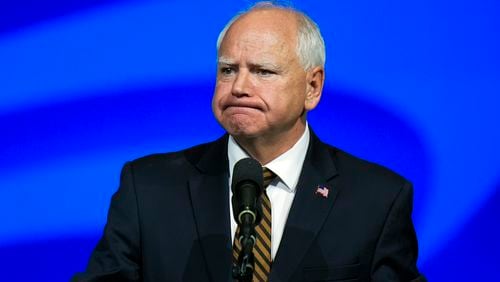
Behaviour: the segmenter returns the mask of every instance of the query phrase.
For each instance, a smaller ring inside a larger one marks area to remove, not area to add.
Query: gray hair
[[[217,51],[219,54],[219,49],[225,35],[232,24],[242,16],[250,12],[257,10],[282,9],[294,13],[297,17],[298,22],[297,41],[296,52],[302,66],[306,71],[314,67],[319,66],[324,67],[326,58],[325,49],[325,44],[317,24],[312,19],[302,12],[286,6],[276,5],[269,1],[264,1],[262,2],[258,2],[249,9],[238,14],[231,19],[225,26],[220,33],[217,40]]]

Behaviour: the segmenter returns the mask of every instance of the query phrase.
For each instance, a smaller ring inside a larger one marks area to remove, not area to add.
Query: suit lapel
[[[189,187],[192,203],[193,212],[197,229],[199,241],[212,281],[230,281],[231,277],[231,243],[229,209],[228,172],[227,147],[227,135],[209,146],[206,150],[197,150],[186,153],[189,160],[196,166],[197,170],[189,179]]]
[[[286,225],[280,245],[272,267],[270,281],[288,281],[297,268],[322,226],[329,213],[337,195],[337,187],[333,186],[332,180],[337,173],[335,166],[328,150],[324,144],[311,132],[310,144],[299,180],[294,201],[290,210]],[[316,192],[318,188],[328,188],[328,194],[326,197]]]

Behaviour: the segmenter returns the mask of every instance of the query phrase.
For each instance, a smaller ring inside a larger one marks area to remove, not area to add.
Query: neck
[[[259,161],[263,165],[265,165],[287,151],[294,146],[303,134],[305,129],[305,123],[301,122],[290,130],[268,136],[262,136],[251,138],[247,138],[240,136],[234,136],[234,138],[243,149],[253,158]]]

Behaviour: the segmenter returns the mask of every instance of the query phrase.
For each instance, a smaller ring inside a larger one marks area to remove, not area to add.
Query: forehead
[[[221,43],[219,55],[226,57],[233,55],[240,55],[241,52],[251,52],[259,56],[263,56],[263,60],[267,56],[286,55],[284,56],[296,55],[297,37],[297,22],[296,15],[290,11],[275,9],[263,10],[252,11],[242,16],[232,24],[226,33]]]

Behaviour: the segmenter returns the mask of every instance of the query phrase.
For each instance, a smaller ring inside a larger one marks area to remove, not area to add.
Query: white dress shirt
[[[283,233],[291,205],[295,195],[296,188],[306,154],[309,143],[309,131],[307,123],[303,134],[292,148],[265,165],[269,169],[274,172],[277,176],[270,184],[267,188],[266,191],[271,203],[272,218],[271,245],[271,256],[274,261]],[[231,135],[228,142],[229,178],[229,185],[231,185],[233,169],[235,164],[240,160],[249,156],[237,143]],[[234,242],[234,236],[237,228],[237,224],[232,214],[233,213],[231,199],[229,199],[231,216],[231,229],[232,239]],[[230,197],[233,195],[230,191]]]

